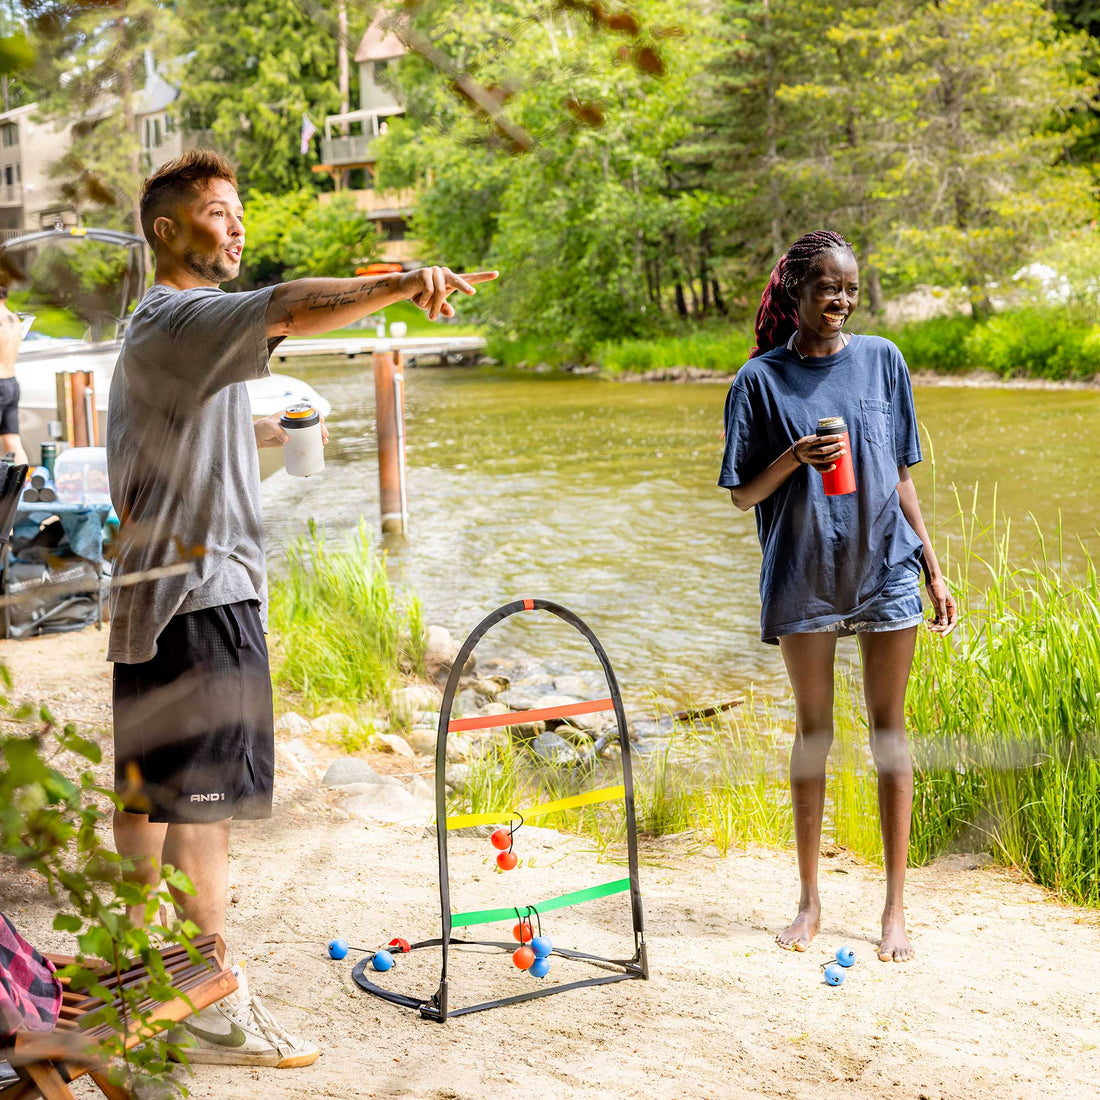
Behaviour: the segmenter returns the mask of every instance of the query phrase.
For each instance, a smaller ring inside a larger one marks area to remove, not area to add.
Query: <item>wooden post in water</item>
[[[405,489],[404,388],[399,354],[386,345],[376,346],[373,357],[376,409],[376,433],[379,471],[381,524],[384,532],[408,533],[408,513]]]

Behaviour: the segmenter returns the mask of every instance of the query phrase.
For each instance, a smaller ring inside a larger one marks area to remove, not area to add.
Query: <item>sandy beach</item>
[[[959,855],[911,872],[907,894],[909,925],[918,956],[910,965],[880,963],[873,952],[884,884],[880,870],[833,850],[823,860],[823,928],[806,954],[783,953],[771,939],[793,914],[797,888],[793,851],[733,851],[725,858],[680,836],[642,844],[642,884],[651,980],[622,982],[436,1023],[366,995],[350,979],[355,950],[341,963],[327,958],[326,943],[337,934],[361,949],[379,946],[395,935],[415,940],[439,934],[435,840],[421,828],[368,824],[350,817],[334,792],[319,785],[319,768],[339,750],[317,740],[315,765],[295,766],[282,754],[273,821],[235,826],[231,858],[230,957],[246,961],[250,982],[290,1029],[311,1035],[323,1046],[322,1058],[308,1069],[281,1071],[199,1067],[188,1083],[192,1097],[398,1097],[458,1100],[579,1097],[736,1098],[898,1097],[913,1100],[1095,1097],[1100,1068],[1100,913],[1064,905],[1017,874]],[[109,745],[110,678],[103,633],[87,632],[0,644],[0,657],[15,675],[15,695],[48,702],[59,719],[75,721]],[[600,858],[588,841],[532,829],[517,876],[502,884],[484,839],[456,836],[451,843],[456,908],[501,903],[505,894],[544,897],[622,876],[620,864]],[[601,953],[630,952],[626,904],[622,896],[555,913],[547,929],[559,945]],[[514,969],[504,953],[467,950],[452,955],[453,1000],[530,990],[533,978]],[[1,883],[5,909],[27,935],[45,949],[69,950],[72,940],[52,930],[53,905],[35,880],[6,870]],[[419,996],[435,990],[439,953],[426,949],[402,959],[382,983]],[[855,949],[858,962],[838,989],[824,985],[820,965],[845,943]],[[549,982],[589,975],[584,965],[555,958]],[[369,754],[378,771],[409,770],[413,762]]]

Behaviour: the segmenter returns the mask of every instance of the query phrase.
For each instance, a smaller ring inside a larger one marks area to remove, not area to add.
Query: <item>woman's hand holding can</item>
[[[838,461],[846,452],[845,437],[840,435],[820,436],[816,434],[800,438],[790,447],[795,459],[802,464],[810,465],[822,473],[833,471]]]

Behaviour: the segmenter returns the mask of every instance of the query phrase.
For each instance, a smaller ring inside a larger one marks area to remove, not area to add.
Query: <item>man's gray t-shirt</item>
[[[261,522],[259,464],[246,380],[268,375],[269,346],[265,318],[273,287],[249,293],[227,293],[212,287],[181,291],[156,283],[143,297],[131,319],[110,387],[107,444],[111,497],[121,523],[111,599],[111,631],[107,659],[124,663],[144,662],[155,655],[157,637],[175,614],[254,599],[266,610],[266,574]]]

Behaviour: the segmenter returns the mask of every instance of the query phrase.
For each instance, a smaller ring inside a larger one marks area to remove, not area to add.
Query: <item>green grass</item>
[[[70,310],[42,303],[34,300],[29,291],[13,291],[8,297],[8,307],[16,312],[34,313],[35,319],[31,331],[54,337],[80,338],[84,336],[87,326],[85,322]]]
[[[423,674],[423,606],[415,596],[408,597],[402,606],[386,571],[385,556],[375,551],[362,521],[357,532],[342,545],[330,547],[311,523],[310,534],[289,547],[283,562],[275,564],[271,586],[270,625],[276,637],[275,682],[282,690],[299,696],[308,706],[387,706],[403,672]]]

